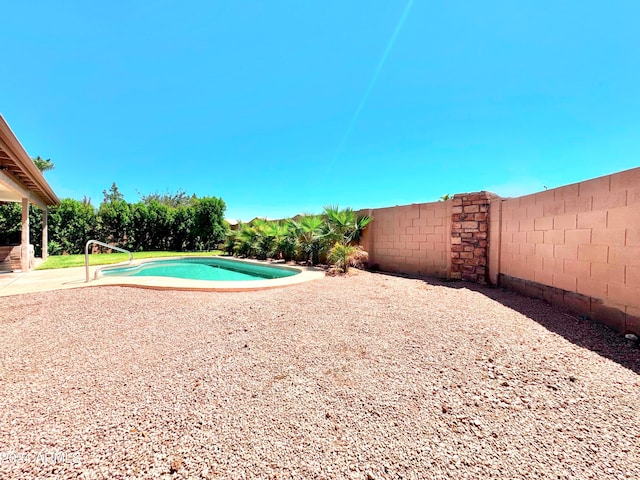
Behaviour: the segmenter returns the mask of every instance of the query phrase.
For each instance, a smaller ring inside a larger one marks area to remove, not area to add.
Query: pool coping
[[[304,266],[244,259],[233,259],[243,262],[274,266],[281,266],[300,270],[299,274],[281,278],[249,281],[242,282],[234,281],[193,280],[170,277],[127,277],[105,276],[93,280],[95,269],[108,267],[110,265],[99,265],[90,267],[90,282],[85,283],[85,267],[76,267],[46,270],[36,270],[26,273],[0,274],[0,297],[45,291],[59,290],[63,289],[113,286],[163,290],[195,291],[212,292],[242,292],[271,289],[295,285],[324,277],[325,273],[322,269]],[[156,260],[167,260],[185,258],[209,258],[205,257],[173,256],[175,257],[160,257],[135,260],[129,265],[133,266]]]

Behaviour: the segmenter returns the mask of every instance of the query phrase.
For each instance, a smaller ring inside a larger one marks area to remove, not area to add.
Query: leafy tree
[[[182,206],[174,210],[172,217],[172,226],[171,228],[172,236],[170,244],[170,248],[176,250],[196,250],[196,236],[194,230],[194,207],[190,205],[186,206]]]
[[[141,202],[130,205],[131,231],[132,233],[129,239],[129,245],[133,251],[142,251],[148,249],[149,242],[151,244],[150,231],[154,226],[149,224],[149,214],[147,205]]]
[[[129,245],[135,250],[148,250],[157,251],[172,249],[173,226],[175,209],[170,207],[155,200],[153,200],[147,204],[142,202],[130,205],[131,215],[131,221]]]
[[[49,250],[50,254],[83,253],[86,240],[93,238],[123,246],[131,250],[191,250],[215,248],[224,238],[229,228],[223,217],[226,206],[222,199],[214,197],[204,197],[199,199],[194,195],[190,197],[182,191],[173,194],[145,196],[143,201],[133,204],[128,203],[114,182],[109,190],[103,190],[104,199],[97,210],[91,205],[91,201],[85,197],[82,201],[71,199],[63,199],[60,205],[49,209]],[[20,243],[21,231],[21,206],[17,203],[0,203],[0,243],[13,244]],[[41,225],[42,211],[30,205],[31,243],[35,245],[36,255],[40,255],[42,230],[36,226]]]
[[[453,198],[449,193],[442,195],[439,200],[440,201],[446,201],[452,198]]]
[[[22,224],[22,208],[20,203],[11,202],[7,203],[0,203],[0,245],[15,245],[21,243]],[[41,255],[41,250],[42,230],[40,227],[42,224],[42,211],[33,205],[29,205],[30,244],[34,245],[34,251],[36,256]]]
[[[30,236],[30,242],[34,247],[34,252],[35,256],[41,256],[42,252],[42,227],[43,212],[38,207],[33,205],[29,205],[29,214]]]
[[[57,254],[66,253],[70,254],[83,252],[86,242],[95,236],[97,223],[96,213],[94,208],[88,203],[69,198],[61,200],[60,205],[51,208],[49,212],[49,254]]]
[[[214,248],[224,240],[227,232],[227,228],[224,219],[224,213],[226,208],[226,204],[221,198],[213,197],[203,197],[196,200],[194,204],[194,220],[193,229],[197,239],[197,246],[208,251]]]
[[[157,202],[170,207],[176,208],[193,204],[197,199],[195,194],[189,196],[184,190],[180,189],[175,194],[169,192],[161,194],[156,192],[152,194],[146,195],[141,197],[141,201],[146,204],[150,204],[152,202]]]
[[[124,201],[124,196],[119,190],[115,182],[113,182],[109,190],[103,190],[103,203],[111,203],[119,201]]]
[[[103,190],[103,202],[101,203],[97,213],[97,233],[101,240],[109,243],[113,243],[132,250],[135,246],[135,235],[133,230],[134,222],[131,205],[124,200],[124,196],[119,190],[115,182],[113,182],[109,190]]]
[[[125,247],[131,249],[132,247],[131,241],[133,240],[132,229],[133,222],[131,214],[131,208],[129,204],[123,200],[104,201],[100,206],[97,215],[97,232],[100,238],[107,243],[111,242]]]
[[[9,203],[0,204],[0,245],[4,245],[19,244],[21,237],[21,204],[11,202]]]
[[[172,232],[174,217],[176,209],[166,204],[156,201],[154,201],[148,204],[147,209],[148,214],[147,221],[147,242],[146,249],[155,250],[168,250],[171,246]]]

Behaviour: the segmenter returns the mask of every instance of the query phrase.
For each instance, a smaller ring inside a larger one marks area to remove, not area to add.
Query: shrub
[[[347,273],[350,266],[351,267],[360,268],[368,258],[368,253],[362,249],[361,245],[345,245],[344,243],[336,242],[329,252],[328,257],[329,262],[339,273]]]

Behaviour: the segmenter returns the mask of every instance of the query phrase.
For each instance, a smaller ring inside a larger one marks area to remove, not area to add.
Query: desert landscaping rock
[[[0,478],[173,478],[462,479],[493,478],[640,479],[640,350],[617,333],[547,305],[501,290],[357,271],[347,277],[332,277],[276,290],[236,293],[158,291],[111,287],[47,292],[0,298]]]

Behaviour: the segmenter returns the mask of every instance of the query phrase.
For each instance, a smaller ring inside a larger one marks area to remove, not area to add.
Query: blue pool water
[[[156,276],[203,280],[230,281],[248,281],[281,278],[299,274],[299,270],[285,267],[257,264],[222,258],[191,257],[179,259],[149,261],[136,266],[108,268],[102,270],[103,276]]]

